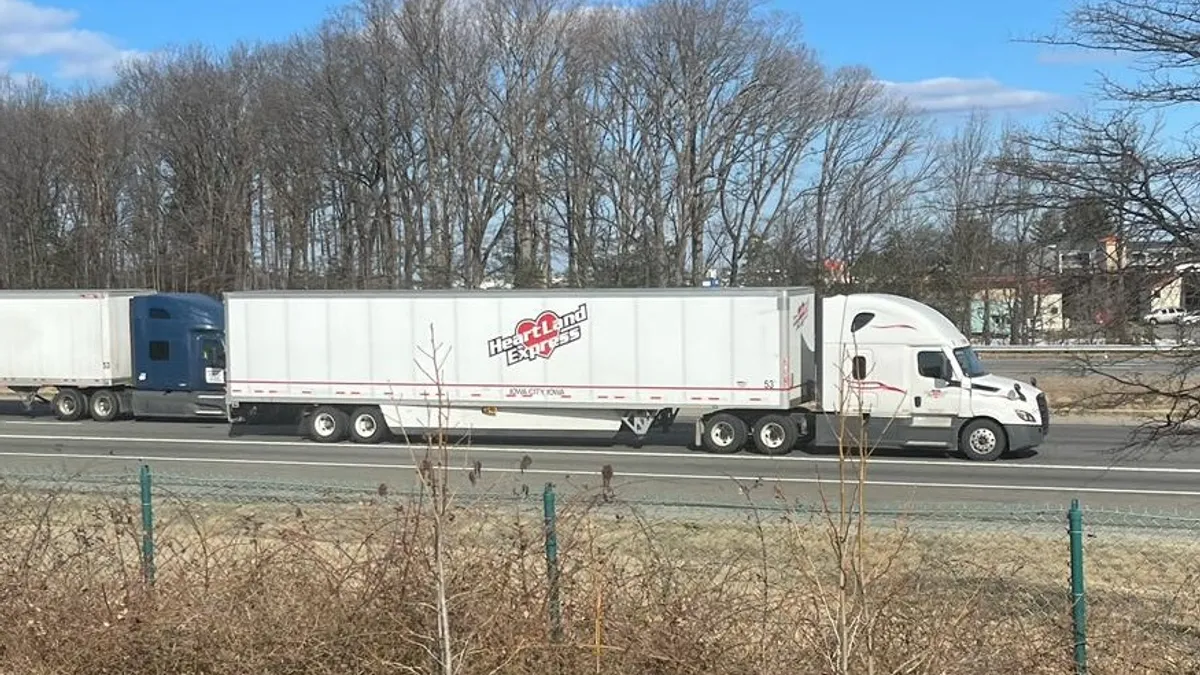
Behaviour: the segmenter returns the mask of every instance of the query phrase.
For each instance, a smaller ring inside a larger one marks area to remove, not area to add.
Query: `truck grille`
[[[1041,429],[1044,435],[1048,435],[1050,421],[1049,423],[1050,413],[1046,397],[1044,393],[1039,393],[1037,397],[1037,404],[1041,418]]]

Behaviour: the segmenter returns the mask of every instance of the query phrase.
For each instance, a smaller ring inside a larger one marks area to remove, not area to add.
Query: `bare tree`
[[[477,287],[489,283],[648,286],[696,284],[713,268],[722,268],[729,284],[756,283],[768,277],[808,282],[818,262],[831,254],[852,260],[879,249],[886,233],[907,226],[924,169],[922,124],[862,70],[826,76],[788,16],[761,14],[752,0],[656,0],[638,7],[602,8],[558,0],[354,0],[312,30],[276,45],[238,46],[218,55],[196,45],[128,65],[112,86],[68,96],[39,84],[6,82],[0,93],[0,149],[20,160],[0,166],[0,283],[6,286],[136,285],[214,293],[231,288]]]
[[[549,221],[545,212],[545,167],[550,154],[549,129],[560,100],[557,75],[561,71],[570,16],[556,0],[487,0],[484,33],[497,58],[488,93],[489,115],[496,119],[505,142],[507,185],[510,202],[505,224],[512,238],[511,259],[511,277],[516,287],[543,286],[550,284],[552,254]]]
[[[865,69],[855,68],[837,71],[827,83],[825,114],[820,130],[815,181],[807,190],[803,208],[812,228],[813,254],[818,267],[828,260],[840,262],[850,271],[857,260],[877,245],[886,231],[899,225],[898,217],[906,203],[917,195],[931,167],[923,122],[904,103],[891,98]]]
[[[804,165],[823,118],[822,71],[809,53],[779,39],[775,42],[764,40],[751,79],[757,86],[743,99],[748,107],[730,155],[730,167],[717,181],[717,209],[718,227],[714,228],[709,266],[723,263],[728,269],[729,284],[736,285],[741,281],[741,265],[752,241],[771,237],[802,199],[800,170]]]
[[[1200,52],[1195,48],[1200,41],[1200,0],[1098,0],[1078,3],[1068,14],[1064,32],[1036,38],[1032,42],[1053,46],[1074,48],[1132,58],[1143,77],[1132,83],[1123,82],[1099,72],[1101,90],[1115,100],[1161,106],[1200,103],[1200,82],[1195,75],[1200,63]]]
[[[0,238],[5,244],[0,250],[0,274],[8,286],[46,286],[71,273],[71,260],[57,256],[72,226],[57,216],[65,187],[63,172],[63,143],[58,131],[63,117],[54,96],[44,84],[36,82],[22,86],[4,77],[0,82],[0,156],[6,158],[0,164]]]

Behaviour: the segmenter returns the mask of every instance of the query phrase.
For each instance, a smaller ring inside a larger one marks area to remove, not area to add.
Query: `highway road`
[[[352,486],[366,494],[382,483],[400,492],[414,485],[414,469],[424,449],[395,444],[377,446],[325,445],[299,440],[285,430],[265,429],[252,435],[231,437],[227,424],[186,422],[60,422],[43,417],[26,417],[8,409],[0,410],[0,476],[51,476],[132,474],[143,460],[149,463],[161,480],[205,479]],[[1061,423],[1053,427],[1051,437],[1037,452],[992,463],[976,463],[944,454],[911,452],[876,455],[868,464],[868,500],[877,505],[966,503],[982,507],[1009,504],[1063,504],[1074,496],[1094,507],[1182,510],[1200,513],[1200,448],[1195,452],[1163,452],[1152,449],[1121,450],[1131,427]],[[599,493],[605,466],[612,468],[611,488],[618,499],[691,504],[745,504],[738,485],[752,486],[751,499],[769,503],[777,488],[790,499],[812,503],[836,481],[837,457],[829,451],[772,458],[747,454],[731,457],[709,455],[688,449],[685,429],[656,445],[638,449],[599,442],[491,442],[452,450],[450,463],[454,485],[469,492],[497,495],[537,494],[548,480],[566,494]],[[482,470],[472,485],[467,476],[476,461]]]

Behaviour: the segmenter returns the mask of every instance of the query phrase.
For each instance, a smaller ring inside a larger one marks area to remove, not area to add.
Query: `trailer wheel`
[[[374,444],[382,442],[388,434],[388,428],[380,410],[375,407],[361,407],[351,413],[349,421],[349,433],[351,440],[357,443]]]
[[[961,432],[959,442],[959,449],[968,459],[979,461],[995,461],[1007,451],[1007,438],[1003,429],[994,421],[982,418],[973,420],[964,426]]]
[[[799,440],[799,429],[795,420],[790,415],[768,414],[758,419],[753,426],[753,440],[755,448],[764,455],[785,455],[791,452]]]
[[[349,417],[344,411],[332,406],[320,406],[308,417],[308,434],[311,439],[317,442],[328,443],[336,443],[345,439],[349,430]]]
[[[83,393],[75,389],[59,389],[52,401],[52,406],[55,417],[62,421],[77,421],[83,417],[87,409],[87,401]]]
[[[745,421],[734,415],[727,413],[716,413],[704,421],[703,433],[701,445],[705,451],[717,454],[731,454],[739,452],[747,442],[748,436],[748,429]]]
[[[118,398],[112,391],[105,389],[94,392],[90,397],[89,406],[91,416],[93,420],[104,422],[112,421],[118,417],[120,413],[120,407]]]

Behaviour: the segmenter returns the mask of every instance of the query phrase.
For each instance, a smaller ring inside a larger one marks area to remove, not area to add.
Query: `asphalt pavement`
[[[0,476],[69,477],[95,475],[132,474],[146,461],[159,476],[272,484],[355,487],[367,492],[382,484],[404,491],[415,486],[415,471],[425,451],[423,446],[319,444],[299,439],[290,429],[259,429],[252,435],[231,436],[227,424],[211,422],[61,422],[45,417],[26,417],[9,408],[0,409]],[[769,503],[779,492],[789,499],[812,503],[836,487],[839,464],[835,451],[799,452],[776,458],[755,455],[717,456],[688,449],[688,429],[684,428],[638,449],[597,439],[487,441],[450,449],[451,482],[465,491],[493,495],[533,494],[552,481],[563,494],[601,494],[608,471],[611,494],[623,499],[674,504],[746,504],[746,498]],[[1043,446],[1024,455],[990,463],[976,463],[946,453],[910,452],[877,453],[867,464],[868,502],[892,505],[964,504],[981,506],[1015,504],[1061,504],[1077,496],[1093,507],[1200,511],[1200,450],[1166,452],[1150,447],[1127,448],[1130,426],[1058,423]]]

